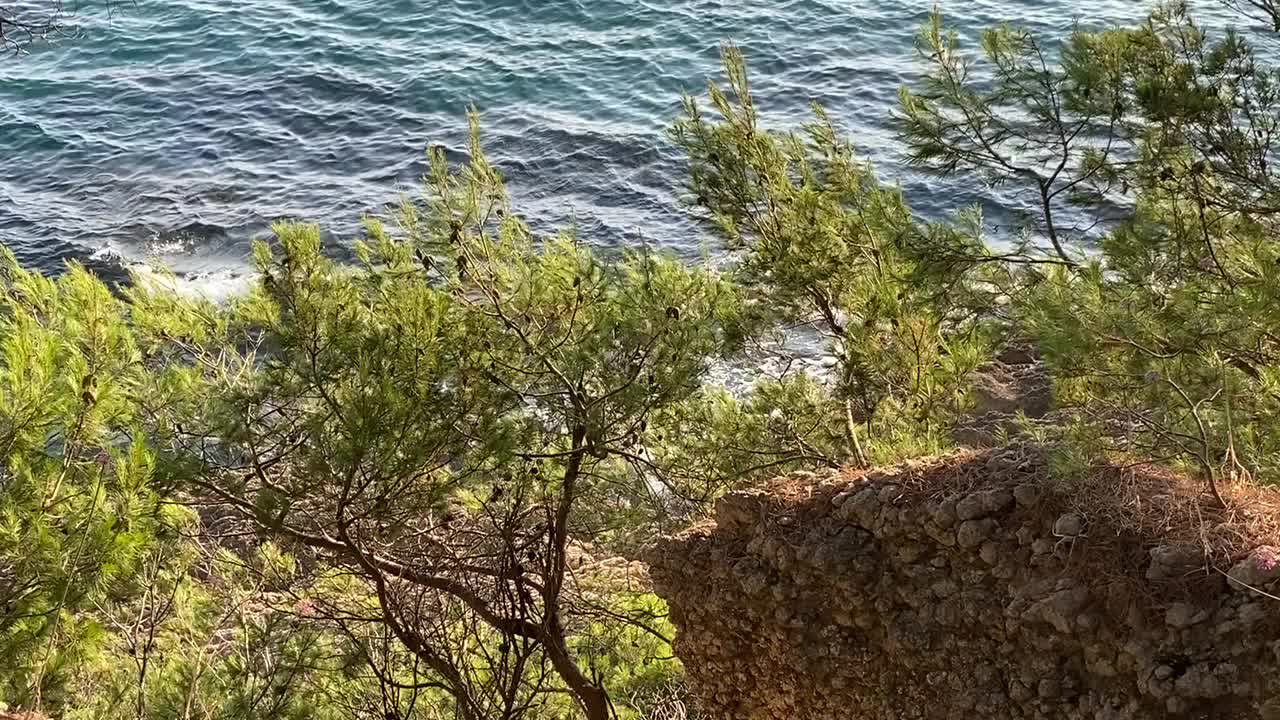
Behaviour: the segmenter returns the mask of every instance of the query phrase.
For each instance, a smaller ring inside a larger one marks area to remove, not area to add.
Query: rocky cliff
[[[1272,598],[1279,575],[1277,496],[1257,489],[1227,488],[1231,510],[1214,508],[1194,481],[1146,467],[1104,467],[1075,480],[1054,479],[1042,450],[1019,446],[951,456],[874,472],[791,476],[759,489],[727,495],[717,506],[715,521],[661,542],[648,557],[657,591],[668,599],[679,631],[677,646],[701,709],[713,718],[740,720],[974,718],[1280,718],[1280,600]]]

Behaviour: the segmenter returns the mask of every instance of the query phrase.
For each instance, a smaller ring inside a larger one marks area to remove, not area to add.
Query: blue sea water
[[[468,105],[480,109],[486,148],[505,172],[522,211],[543,228],[572,221],[583,236],[606,247],[646,242],[692,256],[704,251],[704,235],[678,207],[681,160],[663,133],[678,111],[682,91],[699,93],[718,72],[718,45],[732,39],[747,52],[756,94],[771,119],[783,123],[804,117],[810,100],[825,103],[886,180],[901,180],[917,212],[935,216],[980,198],[996,211],[1019,200],[905,172],[889,120],[898,87],[919,74],[911,38],[931,6],[922,0],[198,0],[139,0],[107,10],[85,4],[78,32],[20,57],[0,58],[0,239],[30,265],[52,271],[66,258],[87,259],[102,267],[157,258],[194,283],[225,286],[243,273],[250,239],[280,216],[319,221],[335,254],[342,256],[358,231],[358,219],[415,189],[430,144],[463,152]],[[1137,0],[947,0],[942,9],[965,37],[1001,21],[1015,21],[1051,37],[1064,35],[1076,20],[1089,25],[1140,21],[1149,8]],[[1211,20],[1219,12],[1213,0],[1200,0]]]

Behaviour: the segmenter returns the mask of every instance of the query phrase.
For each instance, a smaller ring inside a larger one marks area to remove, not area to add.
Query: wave
[[[707,78],[718,76],[717,49],[728,38],[747,49],[760,105],[770,120],[783,125],[806,117],[811,100],[828,105],[887,179],[899,179],[923,215],[938,216],[964,202],[984,199],[1012,211],[1018,199],[945,193],[933,179],[904,172],[888,120],[898,86],[915,71],[910,37],[929,8],[909,0],[745,2],[722,0],[244,0],[179,0],[131,5],[111,15],[89,8],[77,37],[0,64],[0,157],[9,158],[0,177],[0,239],[31,265],[54,272],[69,257],[121,267],[157,259],[189,277],[214,284],[243,274],[251,239],[263,235],[276,217],[306,218],[321,223],[331,252],[344,257],[365,213],[379,213],[419,183],[428,146],[444,147],[452,160],[465,160],[465,111],[473,104],[482,110],[485,146],[509,179],[516,202],[540,230],[572,224],[582,237],[609,248],[646,243],[696,257],[706,239],[679,207],[681,160],[664,136],[684,91],[701,92]],[[1068,0],[1054,0],[1031,10],[1016,0],[956,0],[946,8],[969,31],[1011,15],[1059,35],[1077,10]],[[1143,14],[1140,2],[1103,0],[1090,7],[1092,21],[1132,21]]]

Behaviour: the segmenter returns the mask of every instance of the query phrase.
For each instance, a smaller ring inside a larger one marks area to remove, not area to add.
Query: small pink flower
[[[310,600],[302,599],[295,604],[295,612],[299,615],[306,617],[312,615],[314,611],[314,605]]]
[[[1260,570],[1268,572],[1275,570],[1280,563],[1280,557],[1274,548],[1268,547],[1258,548],[1254,555],[1256,565]]]

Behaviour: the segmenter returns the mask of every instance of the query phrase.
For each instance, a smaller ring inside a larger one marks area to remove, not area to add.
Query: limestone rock
[[[1014,497],[1012,491],[1005,489],[1000,489],[971,494],[957,502],[956,509],[957,518],[962,521],[971,520],[988,516],[998,513],[1012,506],[1014,502]]]
[[[1268,585],[1280,578],[1280,549],[1272,546],[1261,546],[1252,551],[1248,556],[1233,566],[1228,573],[1228,577],[1233,588],[1246,591],[1257,590],[1265,590]]]
[[[1196,548],[1179,545],[1161,545],[1149,549],[1150,564],[1145,576],[1149,580],[1161,580],[1179,577],[1189,571],[1197,565],[1203,563],[1202,552]]]
[[[1041,489],[1037,486],[1031,483],[1024,483],[1016,486],[1013,490],[1014,497],[1016,502],[1019,507],[1030,509],[1035,507],[1039,502],[1041,495]]]
[[[759,493],[751,492],[735,492],[725,496],[718,501],[715,508],[717,524],[727,527],[748,527],[758,520],[763,511],[764,498]]]
[[[1084,530],[1084,519],[1079,513],[1066,513],[1055,519],[1053,534],[1059,537],[1076,537],[1081,535]]]
[[[1045,455],[1020,446],[859,473],[857,481],[813,482],[811,493],[731,493],[716,507],[716,525],[702,525],[658,543],[646,557],[655,590],[667,600],[678,632],[675,642],[699,716],[712,720],[835,720],[844,718],[1062,720],[1280,720],[1280,616],[1271,600],[1243,591],[1245,584],[1274,592],[1280,583],[1275,550],[1259,539],[1258,549],[1231,568],[1231,583],[1207,573],[1200,547],[1109,521],[1116,513],[1071,513],[1049,477]]]
[[[1205,621],[1209,616],[1208,611],[1196,607],[1188,603],[1179,603],[1171,604],[1166,612],[1166,624],[1175,628],[1184,628]]]
[[[956,534],[956,541],[962,548],[974,548],[982,544],[993,533],[997,526],[996,522],[989,518],[974,520],[968,520],[961,523]]]

